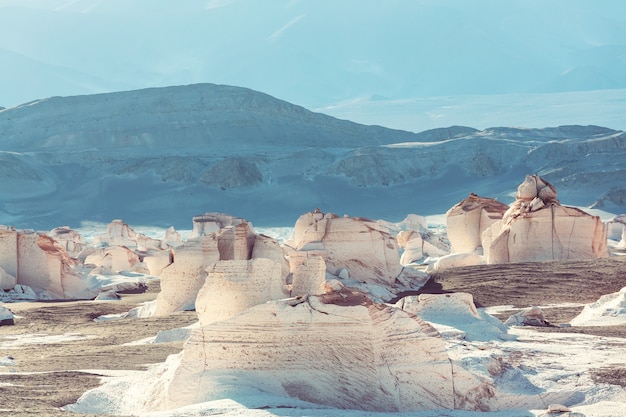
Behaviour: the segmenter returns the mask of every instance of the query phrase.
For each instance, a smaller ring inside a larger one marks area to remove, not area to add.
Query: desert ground
[[[0,367],[0,416],[71,416],[77,414],[61,411],[59,407],[76,401],[83,392],[99,384],[105,371],[145,369],[147,364],[163,362],[168,355],[179,352],[182,348],[182,342],[133,345],[127,343],[154,336],[158,331],[183,327],[196,321],[196,312],[182,312],[166,317],[144,319],[130,318],[97,322],[92,319],[101,315],[122,313],[146,301],[154,299],[159,290],[158,280],[152,280],[144,294],[123,294],[121,301],[84,301],[39,303],[29,302],[6,304],[16,315],[15,325],[0,327],[0,340],[5,342],[15,336],[34,335],[65,336],[58,341],[44,344],[24,344],[14,348],[0,349],[0,357],[13,357],[13,365]],[[616,292],[626,285],[626,256],[600,260],[492,265],[459,268],[434,275],[422,291],[429,293],[454,292],[460,291],[472,293],[478,307],[510,306],[499,310],[496,316],[503,320],[516,311],[534,305],[542,307],[547,319],[555,327],[535,328],[539,332],[574,332],[621,338],[626,346],[626,326],[592,327],[557,327],[576,316],[582,309],[584,304],[596,301],[601,295]],[[593,376],[597,381],[626,386],[626,366],[621,369],[606,369],[599,365]]]

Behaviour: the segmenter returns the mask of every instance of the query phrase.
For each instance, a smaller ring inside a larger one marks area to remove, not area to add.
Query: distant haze
[[[536,94],[626,89],[626,2],[619,0],[588,1],[578,0],[531,1],[523,0],[456,0],[341,0],[297,1],[205,0],[178,2],[159,0],[0,0],[0,106],[11,107],[34,99],[204,82],[248,87],[311,109],[329,109],[328,114],[349,118],[351,113],[336,113],[331,108],[355,100],[398,104],[393,100],[472,95],[491,95],[496,104],[500,95],[532,94],[531,107],[547,99]],[[404,106],[396,118],[368,118],[358,111],[357,120],[416,130],[461,123],[482,128],[495,124],[492,116],[482,127],[457,118],[437,119],[437,108],[420,112],[421,122],[410,124],[412,108]],[[594,123],[622,129],[603,120],[583,120],[578,123]],[[550,125],[574,122],[555,119]],[[566,95],[555,98],[571,105]],[[502,116],[502,125],[512,125]],[[385,106],[383,113],[392,114]]]

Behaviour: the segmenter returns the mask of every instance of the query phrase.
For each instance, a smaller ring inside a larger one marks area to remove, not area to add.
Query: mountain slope
[[[0,223],[25,227],[49,228],[65,224],[76,226],[84,220],[107,222],[119,217],[133,224],[188,228],[191,216],[208,211],[221,211],[245,217],[260,225],[291,225],[300,214],[318,207],[326,211],[401,221],[408,213],[429,214],[442,213],[471,192],[508,202],[525,174],[539,173],[556,186],[562,203],[586,206],[599,200],[608,210],[625,211],[626,133],[597,126],[565,126],[537,129],[499,127],[482,130],[458,126],[415,133],[361,125],[329,117],[248,89],[204,84],[85,96],[51,98],[0,111]]]

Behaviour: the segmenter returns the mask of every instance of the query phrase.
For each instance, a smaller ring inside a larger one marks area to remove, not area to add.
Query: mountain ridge
[[[359,124],[316,113],[251,89],[211,84],[201,84],[62,98],[47,99],[0,111],[0,222],[28,228],[48,228],[85,221],[107,222],[116,217],[136,224],[187,227],[188,219],[207,210],[231,213],[265,225],[289,225],[303,212],[319,207],[327,211],[401,221],[407,213],[440,214],[472,192],[508,202],[524,175],[538,173],[556,186],[564,204],[587,206],[594,204],[621,212],[626,207],[624,181],[626,177],[626,132],[593,125],[571,125],[543,128],[496,127],[480,130],[458,125],[416,133]]]

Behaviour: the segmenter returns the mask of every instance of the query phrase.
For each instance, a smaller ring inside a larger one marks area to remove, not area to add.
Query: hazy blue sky
[[[451,95],[590,90],[626,87],[626,3],[622,0],[473,0],[267,0],[187,0],[183,2],[160,0],[0,0],[0,105],[9,106],[53,95],[68,95],[203,82],[221,83],[253,88],[307,107],[320,107],[351,98],[365,96],[392,98]]]

